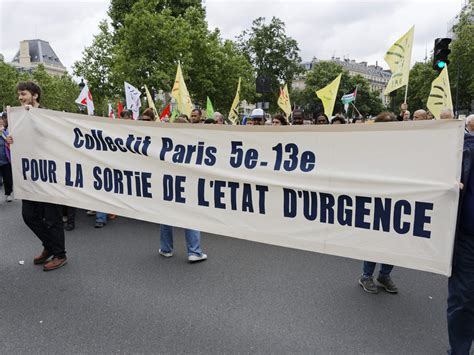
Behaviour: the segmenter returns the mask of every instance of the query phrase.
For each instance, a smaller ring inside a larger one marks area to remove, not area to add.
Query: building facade
[[[390,101],[390,97],[383,95],[391,76],[391,71],[385,70],[376,63],[376,65],[370,65],[366,62],[356,62],[355,60],[345,59],[341,60],[339,57],[335,58],[334,57],[327,61],[333,62],[341,66],[348,71],[350,76],[360,75],[369,81],[369,85],[371,90],[378,93],[381,100],[384,105],[388,105]],[[295,77],[292,85],[293,89],[303,90],[305,87],[306,73],[304,73]],[[320,60],[315,57],[309,62],[303,62],[302,65],[306,72],[313,69],[314,65],[323,60]]]
[[[33,40],[25,40],[21,41],[19,50],[10,64],[20,71],[32,72],[39,64],[43,65],[47,73],[54,75],[62,75],[67,73],[67,70],[61,62],[48,42],[40,39]]]

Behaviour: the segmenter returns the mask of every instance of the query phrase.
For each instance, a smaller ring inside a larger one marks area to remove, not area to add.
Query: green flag
[[[174,121],[178,115],[178,112],[174,107],[171,113],[170,122],[174,122]]]
[[[206,110],[207,114],[207,118],[213,118],[214,114],[214,111],[212,103],[209,97],[207,97],[207,106]]]

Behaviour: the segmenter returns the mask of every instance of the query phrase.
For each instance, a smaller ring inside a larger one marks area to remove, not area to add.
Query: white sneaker
[[[159,254],[164,257],[168,258],[173,256],[173,253],[171,252],[163,252],[160,248],[159,250]]]
[[[6,202],[12,202],[13,201],[13,197],[11,195],[7,195],[6,198]]]
[[[188,256],[188,261],[191,262],[203,261],[207,259],[207,255],[203,253],[204,254],[198,255],[193,254]]]

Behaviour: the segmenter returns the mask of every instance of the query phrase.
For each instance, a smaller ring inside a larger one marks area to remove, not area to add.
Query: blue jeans
[[[453,263],[452,274],[448,282],[448,306],[447,311],[448,329],[450,348],[450,354],[455,355],[468,355],[474,340],[474,235],[468,235],[460,232],[455,245]]]
[[[202,255],[202,251],[200,245],[200,231],[193,230],[189,229],[185,229],[185,235],[186,239],[187,249],[188,256],[195,254],[196,255]],[[173,227],[168,225],[160,224],[160,249],[164,252],[173,252]]]
[[[363,272],[363,276],[366,277],[371,277],[373,274],[376,266],[375,262],[364,261]],[[391,272],[393,268],[393,265],[383,264],[381,264],[379,275],[380,278],[384,278],[389,277]]]
[[[106,224],[107,222],[107,213],[97,212],[96,213],[96,222],[100,222]]]

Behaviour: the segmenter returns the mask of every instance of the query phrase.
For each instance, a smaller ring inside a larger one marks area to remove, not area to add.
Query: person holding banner
[[[292,118],[292,124],[295,125],[303,125],[304,121],[304,116],[302,111],[298,109],[296,109],[293,111]]]
[[[285,118],[282,114],[276,114],[275,116],[274,114],[272,121],[272,125],[277,126],[284,125],[288,125],[288,123]]]
[[[34,264],[44,264],[43,271],[49,271],[57,269],[65,265],[67,261],[65,246],[65,240],[62,216],[62,206],[50,203],[25,200],[23,200],[22,207],[22,214],[25,223],[41,241],[43,245],[43,252],[32,260]],[[20,103],[25,109],[36,108],[41,108],[40,104],[41,90],[37,84],[31,81],[21,82],[17,85],[17,90]],[[7,143],[13,144],[13,136],[7,136]]]
[[[264,125],[265,119],[265,114],[263,110],[264,109],[256,108],[258,109],[254,109],[251,114],[250,117],[248,117],[246,121],[246,125]]]
[[[474,339],[474,135],[466,132],[464,141],[463,160],[463,165],[461,177],[462,187],[460,197],[460,209],[458,225],[455,242],[451,276],[448,282],[448,300],[447,315],[450,349],[449,353],[452,355],[469,355]]]
[[[1,136],[0,139],[0,176],[2,176],[3,180],[4,189],[6,202],[13,202],[13,197],[11,196],[13,189],[13,182],[11,162],[10,151],[9,147],[6,141],[8,134],[8,125],[7,114],[3,113],[0,119],[0,132]]]
[[[378,288],[373,279],[373,274],[377,263],[369,261],[364,261],[363,266],[363,273],[359,279],[359,284],[363,289],[366,292],[374,294],[378,293]],[[377,278],[377,281],[387,292],[395,294],[399,292],[397,287],[391,278],[390,274],[393,269],[394,265],[385,264],[381,264],[379,275]],[[382,112],[376,117],[374,121],[375,123],[384,122],[390,122],[397,121],[396,117],[393,113],[387,112]]]
[[[185,229],[185,234],[188,258],[188,261],[192,263],[207,260],[207,255],[203,253],[200,243],[201,239],[200,231],[191,229]],[[165,258],[169,258],[173,256],[173,227],[169,225],[160,224],[160,245],[159,254]],[[191,123],[197,124],[201,122],[201,109],[194,109],[191,113]],[[180,114],[174,122],[177,123],[189,123],[186,114]]]

